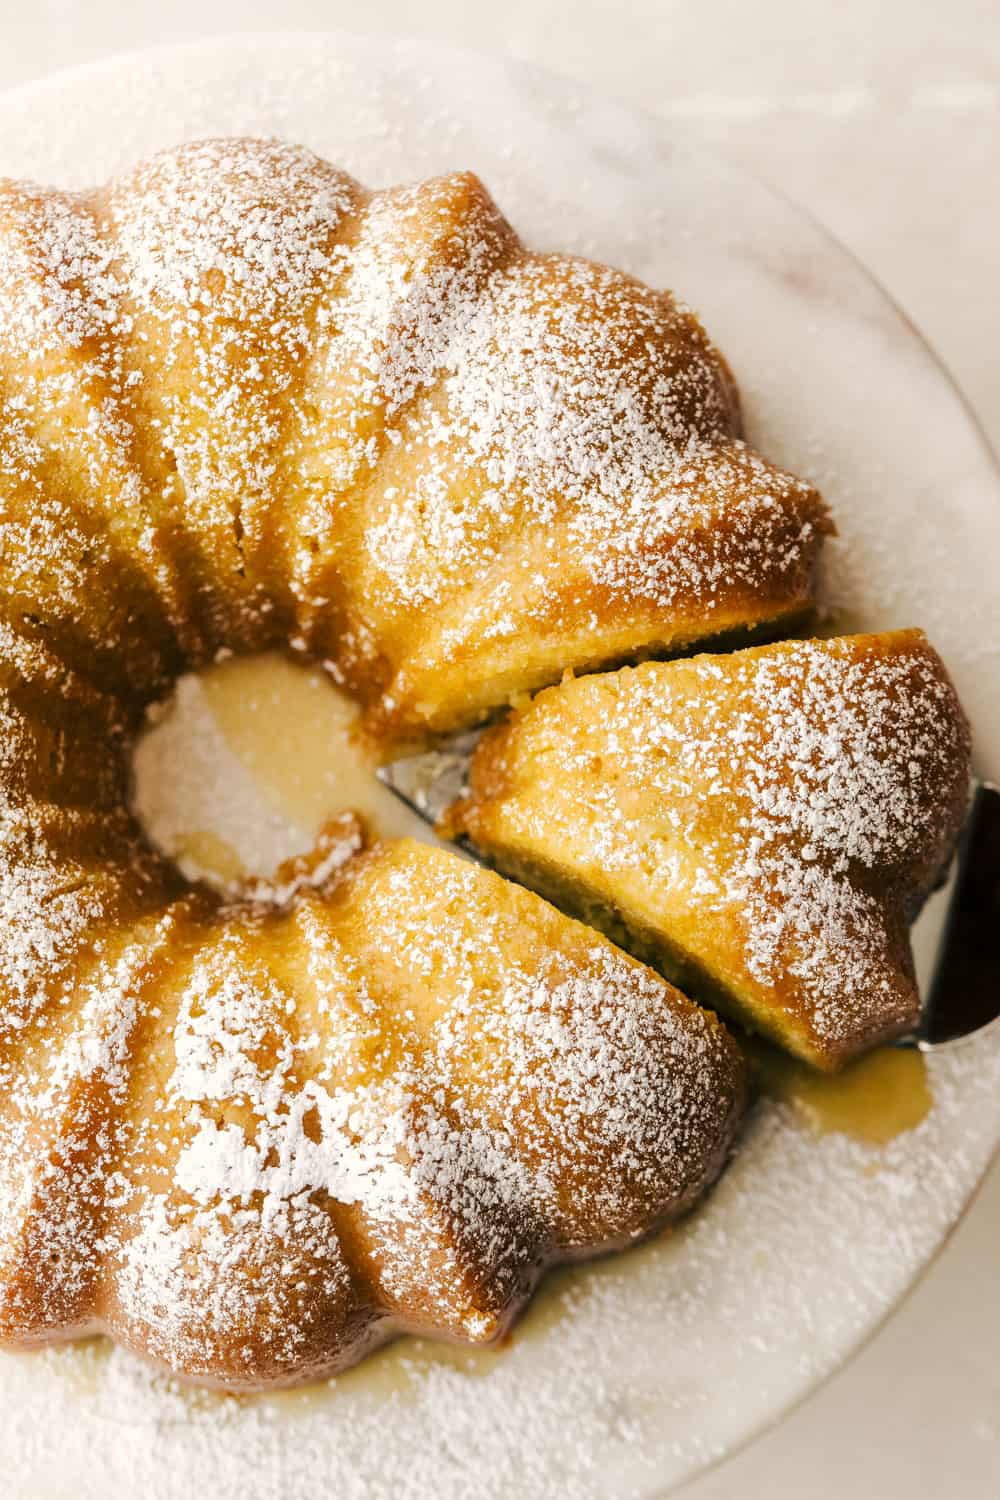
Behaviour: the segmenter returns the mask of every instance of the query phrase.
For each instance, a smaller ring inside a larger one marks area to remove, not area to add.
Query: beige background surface
[[[863,259],[927,336],[963,388],[996,448],[1000,446],[1000,6],[995,0],[768,0],[628,0],[618,5],[562,0],[501,0],[495,5],[427,0],[418,8],[395,0],[371,0],[360,10],[343,0],[288,0],[280,7],[255,0],[176,0],[167,7],[142,0],[43,1],[30,4],[0,2],[0,88],[121,49],[187,40],[238,30],[349,28],[428,36],[511,53],[573,75],[583,87],[613,91],[638,106],[683,121],[803,204]],[[861,1356],[773,1432],[686,1491],[693,1500],[726,1500],[737,1495],[839,1500],[846,1492],[871,1500],[948,1496],[955,1500],[997,1500],[1000,1495],[1000,1169],[995,1167],[975,1206],[921,1286]]]

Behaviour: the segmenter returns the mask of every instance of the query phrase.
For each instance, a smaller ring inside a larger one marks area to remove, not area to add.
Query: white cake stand
[[[628,1256],[557,1278],[504,1350],[472,1357],[402,1342],[327,1389],[266,1401],[199,1396],[97,1347],[0,1358],[0,1444],[7,1500],[193,1500],[304,1500],[329,1495],[341,1500],[580,1500],[661,1495],[777,1417],[852,1353],[905,1292],[961,1214],[1000,1138],[1000,1037],[931,1060],[934,1106],[922,1125],[880,1149],[811,1134],[781,1105],[758,1109],[737,1160],[708,1204],[682,1231]],[[992,573],[1000,556],[1000,483],[980,432],[930,351],[864,271],[806,216],[739,170],[677,142],[671,130],[529,68],[429,46],[326,36],[244,38],[120,59],[60,76],[0,98],[0,172],[75,186],[103,179],[149,150],[216,133],[277,134],[307,143],[374,185],[464,166],[476,169],[531,244],[591,253],[679,291],[701,310],[742,382],[750,433],[768,453],[819,482],[832,504],[841,532],[829,559],[827,592],[850,626],[923,625],[950,665],[974,720],[980,771],[1000,774],[1000,655]]]

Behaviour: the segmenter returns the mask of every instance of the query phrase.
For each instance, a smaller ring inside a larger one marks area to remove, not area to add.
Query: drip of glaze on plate
[[[886,1046],[874,1050],[834,1074],[823,1074],[772,1047],[754,1040],[748,1046],[760,1090],[765,1096],[788,1103],[800,1119],[817,1134],[840,1133],[868,1146],[881,1146],[917,1127],[929,1113],[933,1102],[924,1055],[916,1049]]]
[[[183,874],[232,894],[248,876],[268,877],[285,862],[311,850],[324,823],[346,810],[359,814],[373,836],[410,836],[436,843],[429,827],[376,779],[373,762],[354,732],[356,709],[322,669],[300,665],[275,652],[258,656],[222,661],[200,674],[182,677],[170,702],[155,709],[133,756],[133,806],[150,839],[177,863]]]

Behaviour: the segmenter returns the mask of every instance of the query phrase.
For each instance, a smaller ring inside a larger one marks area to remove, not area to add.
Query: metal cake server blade
[[[1000,1019],[1000,786],[977,781],[947,883],[928,901],[913,930],[914,949],[924,1002],[921,1024],[913,1040],[924,1050],[932,1050],[979,1034]]]
[[[437,824],[448,808],[467,789],[471,757],[485,729],[480,727],[451,738],[435,748],[412,756],[400,758],[379,768],[376,773],[379,779],[418,815],[433,826]]]
[[[911,930],[918,980],[924,1000],[921,1022],[916,1032],[899,1043],[930,1050],[961,1042],[1000,1022],[1000,787],[977,780],[955,857],[944,885],[929,898]],[[470,759],[483,730],[478,728],[455,738],[434,750],[397,760],[379,769],[382,782],[433,827],[467,786]],[[462,853],[475,855],[475,851],[462,844]]]

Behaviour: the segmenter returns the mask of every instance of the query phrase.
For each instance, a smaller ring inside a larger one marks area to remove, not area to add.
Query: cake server
[[[961,1042],[1000,1021],[1000,786],[977,780],[956,854],[945,882],[926,903],[911,931],[918,978],[924,1001],[920,1027],[899,1043],[930,1050]],[[467,786],[470,760],[482,729],[460,735],[433,750],[398,760],[379,769],[381,781],[433,827]],[[463,853],[476,853],[463,843]]]
[[[924,999],[923,1014],[915,1042],[926,1051],[977,1035],[1000,1018],[1000,786],[977,780],[953,864],[945,885],[929,899],[912,931],[913,946]]]

